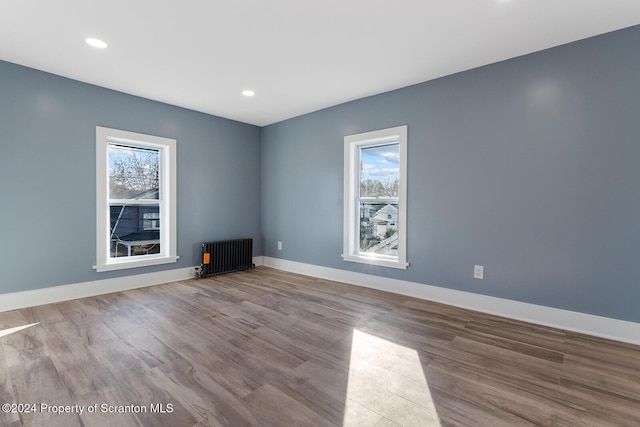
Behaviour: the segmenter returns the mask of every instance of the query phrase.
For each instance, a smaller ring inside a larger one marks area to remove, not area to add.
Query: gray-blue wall
[[[199,243],[203,241],[252,236],[256,255],[261,255],[260,208],[260,128],[116,92],[0,61],[0,294],[5,293],[190,266],[199,264]],[[177,139],[178,231],[178,254],[181,258],[176,264],[97,274],[92,268],[96,261],[95,130],[96,125]]]
[[[200,241],[248,236],[254,238],[254,254],[367,273],[633,321],[640,320],[640,155],[640,26],[627,29],[316,112],[261,128],[131,96],[0,61],[0,294],[196,265]],[[95,125],[176,138],[178,148],[178,264],[97,274],[91,267],[95,264]],[[342,262],[343,135],[404,124],[409,126],[408,270],[402,271]],[[471,279],[473,263],[486,265],[485,281]],[[275,249],[278,239],[285,243],[282,252]]]
[[[640,322],[640,26],[623,30],[315,112],[262,128],[262,224],[264,255],[323,266],[373,274],[620,319]],[[343,135],[408,124],[408,267],[406,271],[342,262]],[[472,280],[473,264],[485,264],[485,280]],[[283,251],[277,251],[277,240],[283,241]]]

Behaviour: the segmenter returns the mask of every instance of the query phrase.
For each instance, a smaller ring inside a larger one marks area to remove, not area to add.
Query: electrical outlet
[[[282,250],[282,241],[278,241],[277,244],[277,248],[278,250]]]
[[[484,277],[484,266],[480,265],[474,265],[473,277],[476,279],[483,279]]]

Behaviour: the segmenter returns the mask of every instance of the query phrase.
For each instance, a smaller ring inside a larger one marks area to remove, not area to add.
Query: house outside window
[[[97,271],[104,271],[165,263],[176,261],[176,193],[175,159],[176,140],[106,128],[96,127],[97,188]]]
[[[407,126],[393,128],[347,136],[344,141],[345,146],[344,235],[343,260],[354,262],[358,262],[405,269],[408,265],[406,261],[406,160]]]

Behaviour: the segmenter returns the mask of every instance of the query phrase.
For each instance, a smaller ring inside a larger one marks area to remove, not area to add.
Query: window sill
[[[132,268],[174,263],[179,259],[179,256],[147,257],[143,259],[136,257],[137,259],[122,258],[115,261],[111,261],[105,264],[95,265],[92,267],[98,272],[112,271]]]
[[[406,270],[409,264],[405,262],[398,261],[394,261],[387,259],[381,259],[376,257],[372,257],[351,255],[347,255],[343,254],[342,256],[343,260],[350,262],[355,262],[386,267]]]

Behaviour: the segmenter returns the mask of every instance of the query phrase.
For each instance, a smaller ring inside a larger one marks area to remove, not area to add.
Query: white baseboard
[[[150,286],[193,278],[195,277],[194,267],[189,267],[156,272],[113,278],[51,287],[17,292],[0,295],[0,312],[82,298]]]
[[[0,294],[0,312],[71,300],[150,286],[195,278],[195,266],[185,268],[175,269],[143,274],[64,285],[4,294]],[[257,266],[263,265],[263,256],[253,257],[253,263]]]
[[[482,295],[412,282],[308,264],[269,257],[263,257],[263,265],[282,270],[345,283],[381,290],[418,298],[532,323],[619,341],[633,344],[640,345],[640,323],[631,322],[560,309]]]

